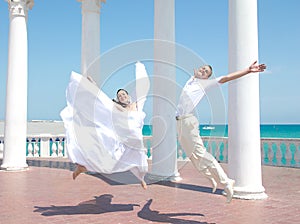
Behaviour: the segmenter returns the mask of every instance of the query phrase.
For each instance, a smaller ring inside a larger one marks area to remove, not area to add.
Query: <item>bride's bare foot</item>
[[[73,173],[73,180],[75,180],[77,176],[81,173],[85,172],[88,170],[83,166],[78,164],[76,168]]]
[[[147,185],[145,181],[141,181],[141,184],[142,188],[146,190],[147,189]]]

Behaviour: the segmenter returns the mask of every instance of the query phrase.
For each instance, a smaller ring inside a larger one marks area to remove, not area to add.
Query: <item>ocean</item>
[[[261,138],[300,138],[300,124],[264,124],[260,125],[260,134]],[[199,129],[200,131],[200,135],[203,136],[227,137],[228,137],[228,125],[200,125]],[[143,129],[143,134],[146,135],[151,135],[152,133],[152,129],[151,125],[145,125]]]
[[[260,127],[260,134],[261,138],[300,138],[300,124],[261,124]],[[29,121],[27,127],[27,134],[30,135],[48,134],[55,135],[60,135],[65,133],[64,126],[62,121],[42,121],[39,120],[35,121]],[[200,131],[200,135],[204,136],[228,137],[228,125],[200,125],[199,129]],[[144,125],[143,130],[143,135],[148,136],[152,134],[152,125]],[[3,136],[4,132],[4,122],[0,120],[0,136]]]

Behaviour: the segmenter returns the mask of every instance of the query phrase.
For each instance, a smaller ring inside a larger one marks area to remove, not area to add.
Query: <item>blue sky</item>
[[[36,0],[33,9],[29,11],[28,22],[28,61],[29,65],[28,76],[28,120],[60,120],[59,112],[65,107],[65,91],[71,71],[80,72],[81,56],[81,3],[75,0]],[[260,111],[261,123],[300,123],[300,72],[298,66],[300,62],[300,12],[300,0],[258,0],[259,61],[267,64],[268,70],[260,75]],[[175,0],[176,11],[176,42],[198,55],[206,62],[212,65],[216,76],[227,74],[228,70],[228,1],[212,0],[208,1],[194,0]],[[133,41],[153,38],[153,0],[107,0],[106,3],[102,3],[100,19],[101,52],[105,53],[118,46]],[[0,0],[0,120],[4,120],[7,70],[7,53],[9,26],[9,20],[8,5],[6,1]],[[209,105],[205,101],[198,107],[202,112],[202,123],[210,122],[210,114]],[[115,90],[122,85],[119,78],[120,83],[115,83],[108,88],[104,89],[110,97],[114,97]],[[228,85],[224,84],[222,89],[226,105],[228,101],[227,97]],[[183,85],[187,77],[183,76],[178,85]],[[192,74],[193,68],[188,71]]]

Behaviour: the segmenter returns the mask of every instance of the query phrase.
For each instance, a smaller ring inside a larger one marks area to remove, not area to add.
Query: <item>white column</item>
[[[155,0],[154,3],[154,64],[153,91],[153,118],[152,122],[153,128],[153,142],[152,171],[149,178],[155,179],[180,180],[179,174],[177,168],[177,157],[175,108],[176,104],[176,83],[175,60],[175,5],[174,0]]]
[[[81,73],[85,76],[89,75],[96,81],[99,86],[100,82],[100,10],[101,2],[106,2],[106,0],[77,0],[82,3],[82,31],[81,64]]]
[[[33,5],[33,0],[16,0],[12,1],[8,1],[10,13],[10,20],[8,50],[8,65],[7,78],[6,101],[5,126],[4,127],[4,147],[3,162],[0,169],[11,170],[22,170],[27,168],[28,166],[26,162],[26,147],[27,125],[27,81],[28,77],[27,28],[27,20],[28,8],[31,9]]]
[[[229,83],[228,123],[228,152],[229,150],[228,160],[229,176],[236,180],[234,197],[245,199],[263,199],[267,197],[264,187],[262,185],[261,161],[260,140],[260,119],[259,96],[259,74],[255,73]],[[258,37],[257,14],[257,0],[229,0],[229,72],[242,69],[248,66],[253,62],[258,59]]]

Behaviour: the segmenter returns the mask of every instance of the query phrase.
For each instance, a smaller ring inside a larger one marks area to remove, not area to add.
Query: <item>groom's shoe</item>
[[[235,181],[231,179],[229,179],[224,189],[224,190],[226,194],[227,199],[227,203],[230,203],[232,199],[234,192],[233,187],[235,183]]]
[[[217,183],[214,178],[210,178],[210,179],[212,186],[212,193],[216,193],[215,192],[217,188]]]
[[[145,191],[147,188],[147,183],[143,180],[142,179],[141,184],[142,187]]]

